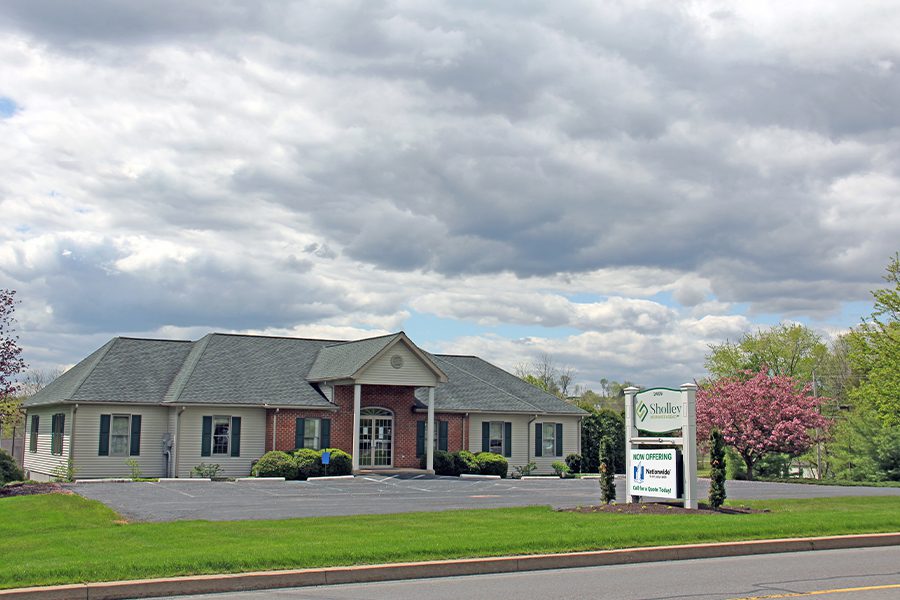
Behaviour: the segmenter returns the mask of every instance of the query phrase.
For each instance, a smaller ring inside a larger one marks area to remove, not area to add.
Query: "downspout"
[[[527,440],[527,444],[526,465],[532,462],[531,460],[532,448],[531,437],[532,425],[538,417],[536,413],[530,421],[528,421],[526,435]]]
[[[272,443],[272,451],[276,451],[277,429],[277,425],[278,413],[280,412],[280,408],[276,408],[273,417]]]
[[[469,414],[467,411],[463,416],[463,422],[461,430],[461,449],[468,451],[467,438],[468,429],[469,423]]]
[[[69,455],[68,459],[70,464],[74,467],[74,456],[75,434],[76,417],[78,406],[77,402],[73,407],[72,412],[72,416],[70,428]]]
[[[186,406],[182,406],[181,409],[176,412],[173,443],[172,447],[173,455],[173,459],[172,476],[176,478],[178,477],[178,457],[179,459],[178,445],[180,426],[180,415],[186,410]]]

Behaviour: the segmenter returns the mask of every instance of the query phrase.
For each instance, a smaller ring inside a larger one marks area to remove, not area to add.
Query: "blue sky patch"
[[[9,118],[13,116],[19,109],[17,105],[12,99],[5,96],[0,96],[0,118]]]

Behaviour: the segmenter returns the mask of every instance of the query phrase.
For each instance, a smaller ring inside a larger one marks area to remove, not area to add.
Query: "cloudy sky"
[[[900,8],[898,2],[430,2],[166,2],[5,0],[0,10],[0,286],[19,290],[18,322],[26,359],[35,367],[69,366],[116,334],[196,339],[211,330],[352,339],[402,329],[428,351],[478,354],[508,369],[545,351],[589,386],[602,377],[671,385],[701,375],[706,346],[784,320],[804,322],[826,334],[847,328],[872,309],[868,297],[900,243]]]

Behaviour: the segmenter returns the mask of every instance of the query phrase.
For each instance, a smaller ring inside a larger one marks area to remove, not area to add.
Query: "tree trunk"
[[[754,481],[753,466],[755,461],[747,456],[742,455],[742,459],[744,460],[747,471],[747,481]]]

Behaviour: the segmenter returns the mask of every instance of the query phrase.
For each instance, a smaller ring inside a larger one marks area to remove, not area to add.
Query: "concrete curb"
[[[256,590],[397,580],[584,567],[792,552],[827,550],[900,545],[900,532],[892,533],[714,543],[555,554],[514,556],[327,568],[242,573],[25,588],[0,591],[0,600],[40,599],[45,600],[108,600]]]
[[[498,480],[502,478],[498,475],[471,474],[460,474],[458,479],[470,479],[493,480]]]
[[[308,477],[307,480],[311,482],[318,481],[343,480],[349,479],[353,479],[356,477],[353,475],[336,475],[334,476],[316,476]]]

